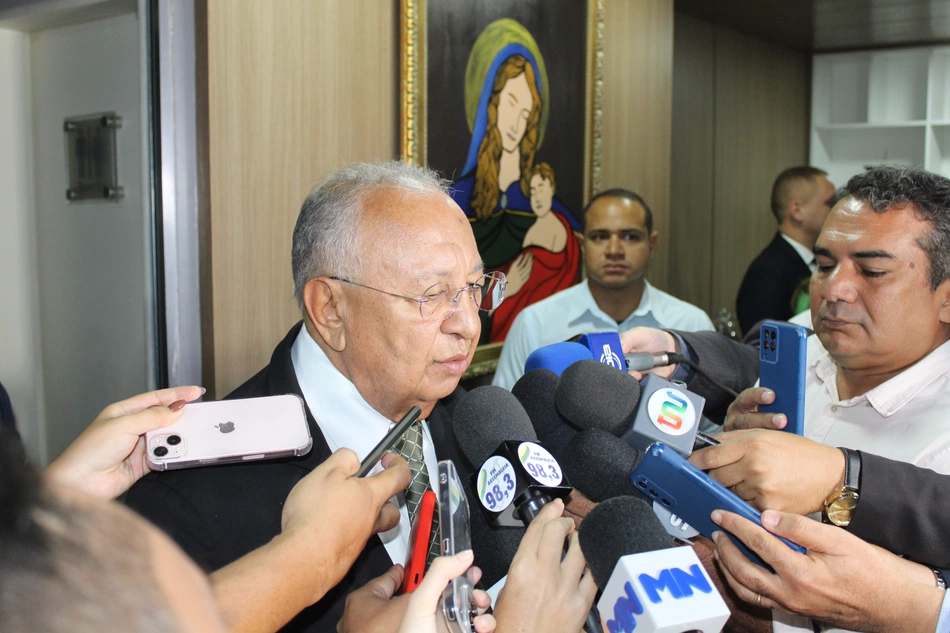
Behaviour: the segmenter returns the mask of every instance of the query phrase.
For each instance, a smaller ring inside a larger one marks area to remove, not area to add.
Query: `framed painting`
[[[593,190],[599,190],[604,0],[478,0],[401,0],[401,153],[407,161],[430,166],[452,181],[451,195],[469,218],[487,270],[504,272],[509,280],[507,299],[496,311],[483,317],[480,345],[467,379],[494,372],[503,340],[517,314],[525,307],[572,285],[580,278],[582,211]]]

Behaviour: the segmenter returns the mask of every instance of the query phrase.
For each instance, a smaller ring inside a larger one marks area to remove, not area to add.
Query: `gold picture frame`
[[[539,47],[547,44],[548,64],[558,84],[551,92],[546,74],[537,81],[547,92],[538,148],[545,150],[544,160],[551,160],[559,170],[557,192],[562,195],[562,182],[571,197],[569,207],[575,216],[572,226],[575,238],[580,235],[580,212],[593,193],[600,189],[605,1],[595,0],[579,3],[575,0],[522,0],[507,9],[490,9],[468,0],[401,0],[400,146],[403,159],[415,164],[428,165],[454,180],[462,173],[459,157],[461,144],[457,137],[465,135],[464,124],[459,125],[462,110],[467,115],[471,134],[472,116],[467,91],[463,102],[458,90],[447,90],[445,85],[430,86],[430,74],[435,75],[437,84],[442,76],[451,76],[456,81],[468,72],[464,62],[474,48],[465,38],[486,28],[486,24],[510,20],[525,30],[538,36]],[[502,346],[501,342],[480,345],[464,379],[479,378],[495,371]],[[453,71],[430,72],[435,59]],[[441,141],[436,149],[429,146],[430,130]],[[533,48],[540,59],[540,73],[546,72],[542,52]],[[546,129],[550,130],[548,147],[541,148]],[[430,33],[429,20],[436,20],[440,28]],[[583,108],[577,103],[576,94],[583,90]],[[561,85],[566,75],[569,79],[570,91]],[[460,29],[458,33],[444,33],[453,27]],[[434,120],[433,111],[446,120]],[[547,122],[548,111],[555,120]],[[449,104],[446,95],[456,100]]]

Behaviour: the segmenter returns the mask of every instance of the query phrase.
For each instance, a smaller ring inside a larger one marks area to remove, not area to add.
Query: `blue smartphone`
[[[737,538],[711,521],[710,514],[717,509],[732,512],[761,526],[760,512],[742,499],[690,463],[675,451],[661,442],[656,442],[649,446],[643,458],[631,473],[630,478],[634,486],[644,494],[657,501],[704,536],[711,539],[714,531],[724,531],[749,560],[765,568],[772,570],[759,556],[750,550]],[[786,539],[778,537],[792,550],[804,554],[806,549]]]
[[[781,430],[803,436],[804,426],[807,331],[804,327],[783,322],[765,321],[760,330],[759,367],[760,378],[759,385],[770,389],[776,394],[773,404],[759,406],[759,412],[784,413],[787,418],[787,425]]]

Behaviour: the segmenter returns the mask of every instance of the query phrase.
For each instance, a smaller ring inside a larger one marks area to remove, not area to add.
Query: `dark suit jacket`
[[[251,464],[236,464],[151,473],[134,485],[127,495],[127,505],[160,527],[194,559],[208,570],[217,570],[270,541],[279,531],[283,503],[293,486],[332,454],[308,407],[307,415],[313,442],[313,449],[305,456]],[[300,613],[283,631],[335,632],[348,593],[388,570],[393,565],[379,537],[373,536],[346,577],[318,603]],[[491,529],[477,508],[477,498],[469,488],[472,517],[472,538],[477,564],[484,570],[483,582],[490,586],[505,573],[520,540],[521,530],[508,530],[499,535]],[[291,348],[303,324],[299,322],[275,349],[270,364],[229,395],[228,399],[257,397],[293,393],[302,396],[291,359]],[[438,403],[427,420],[438,459],[452,459],[467,486],[473,468],[460,449],[451,425],[451,410],[464,391],[458,390]]]
[[[0,384],[0,427],[4,428],[12,438],[19,440],[19,436],[13,411],[12,404],[6,391],[2,384]]]
[[[950,568],[950,504],[945,503],[950,496],[950,475],[942,475],[928,469],[861,452],[860,499],[848,530],[864,540],[923,564],[940,568]],[[738,391],[752,386],[758,377],[758,352],[754,347],[740,344],[715,332],[677,332],[693,351],[698,364],[727,386]],[[697,373],[688,386],[691,390],[707,398],[707,407],[724,412],[730,398]]]
[[[746,272],[737,295],[736,305],[739,322],[743,332],[747,332],[759,321],[765,319],[786,320],[793,316],[791,305],[792,296],[802,280],[812,275],[810,269],[791,245],[782,237],[781,233],[777,233],[772,241],[752,262]]]

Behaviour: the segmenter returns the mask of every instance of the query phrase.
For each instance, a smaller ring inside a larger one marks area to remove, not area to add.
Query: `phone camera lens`
[[[178,445],[181,441],[181,440],[180,436],[176,435],[170,435],[166,440],[167,444],[174,446],[174,445]]]
[[[160,447],[156,447],[153,451],[153,454],[158,457],[162,457],[166,455],[169,451],[168,450],[165,446],[158,446]]]
[[[771,351],[775,352],[776,347],[774,342],[769,345],[770,352]]]

